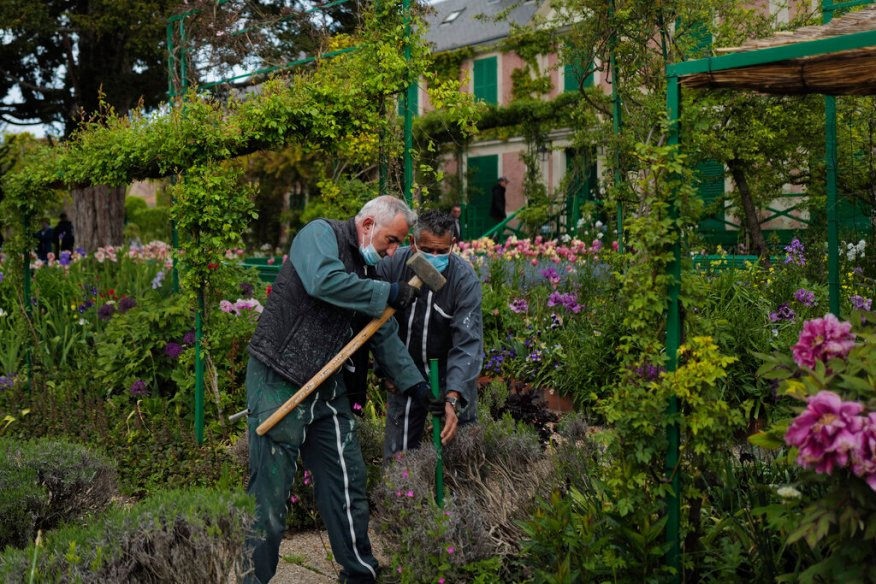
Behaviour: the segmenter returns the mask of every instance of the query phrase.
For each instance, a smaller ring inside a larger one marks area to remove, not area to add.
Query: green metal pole
[[[835,316],[840,317],[839,253],[837,206],[838,191],[837,186],[837,139],[836,116],[836,100],[834,96],[826,95],[824,99],[825,107],[825,131],[826,201],[828,252],[828,277],[829,309]],[[823,8],[823,24],[829,23],[833,16],[832,0],[825,0]]]
[[[204,440],[204,364],[202,348],[202,342],[203,336],[202,327],[203,317],[205,306],[203,285],[201,285],[197,293],[198,309],[196,313],[196,322],[195,331],[196,335],[195,354],[195,373],[196,377],[195,394],[195,436],[198,444],[202,444]]]
[[[417,84],[413,81],[407,88],[403,99],[404,109],[404,126],[403,177],[403,194],[408,206],[412,204],[413,167],[412,152],[413,147],[412,132],[412,120],[413,116],[412,105],[416,98]],[[405,27],[405,41],[404,56],[407,63],[411,61],[411,21],[410,0],[403,0],[403,4]]]
[[[612,90],[613,118],[613,132],[615,139],[615,144],[613,160],[613,183],[617,193],[622,181],[620,165],[619,139],[622,129],[622,106],[618,88],[620,78],[617,66],[614,49],[616,36],[612,30],[609,50]],[[619,197],[616,205],[617,221],[617,237],[619,253],[624,253],[623,222],[623,203]],[[615,5],[614,0],[610,0],[609,7],[609,15],[613,17]]]
[[[30,250],[27,245],[23,253],[22,262],[23,300],[25,308],[26,317],[31,325],[33,322],[33,315],[31,295],[31,283]],[[27,390],[30,391],[32,387],[33,377],[33,346],[31,342],[28,343],[25,355],[27,370]],[[30,241],[30,216],[26,213],[22,215],[23,235],[26,241]]]
[[[443,458],[443,450],[441,442],[441,419],[433,416],[432,420],[433,430],[433,442],[436,452],[436,501],[439,507],[443,507],[444,499]],[[433,395],[436,398],[440,398],[438,363],[438,359],[430,359],[429,364],[430,382]]]
[[[673,582],[681,583],[680,542],[680,496],[679,455],[680,431],[677,423],[671,423],[667,429],[668,446],[665,469],[672,492],[666,501],[667,509],[666,537],[667,543],[666,562],[674,571]],[[681,337],[681,319],[679,298],[681,285],[681,234],[677,233],[673,249],[673,258],[667,269],[670,280],[668,295],[666,338],[667,372],[675,371],[677,367],[677,354]],[[669,119],[669,145],[679,144],[680,90],[678,76],[670,76],[667,82],[667,107]],[[678,400],[674,394],[670,399],[666,414],[673,419],[678,414]],[[678,218],[677,200],[673,196],[670,213],[673,218]]]

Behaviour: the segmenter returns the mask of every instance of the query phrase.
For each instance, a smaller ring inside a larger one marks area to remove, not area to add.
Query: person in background
[[[490,216],[499,223],[506,218],[506,188],[510,181],[505,176],[499,178],[496,184],[492,189],[491,205],[490,210]]]
[[[61,251],[72,251],[75,242],[73,230],[73,225],[68,219],[67,214],[62,212],[59,217],[59,221],[54,228],[55,245],[56,249],[56,255],[59,256]]]
[[[379,565],[373,554],[368,534],[368,503],[366,491],[366,472],[342,375],[337,373],[324,382],[293,411],[261,437],[255,429],[329,361],[350,339],[356,314],[379,317],[387,306],[403,311],[416,297],[419,290],[403,281],[385,282],[369,277],[382,257],[392,257],[417,217],[402,200],[383,195],[366,203],[355,217],[346,221],[318,219],[307,224],[293,240],[287,261],[282,266],[248,348],[250,357],[246,375],[250,477],[247,492],[256,499],[256,530],[264,535],[249,540],[255,569],[246,582],[265,584],[275,575],[298,454],[313,476],[317,507],[327,529],[334,557],[342,567],[340,582],[374,583]],[[398,338],[396,321],[391,319],[371,339],[370,346],[381,366],[408,397],[426,409],[443,415],[445,401],[432,398],[430,388]]]
[[[451,251],[454,243],[452,216],[443,211],[431,210],[422,213],[414,229],[414,245],[383,259],[378,266],[378,276],[387,281],[407,281],[414,273],[404,264],[413,252],[421,252],[448,281],[437,293],[427,289],[411,303],[396,313],[399,335],[420,371],[428,378],[429,359],[438,359],[439,386],[446,391],[445,421],[441,441],[447,443],[455,435],[457,423],[464,424],[476,421],[477,407],[477,378],[481,370],[483,358],[482,292],[480,280],[470,264]],[[393,454],[418,447],[423,437],[427,409],[406,392],[400,392],[390,379],[384,382],[388,390],[384,456],[389,459]]]
[[[45,262],[48,261],[48,253],[54,253],[54,232],[48,221],[43,219],[41,228],[35,235],[37,242],[36,252],[39,259]]]
[[[462,211],[460,204],[454,204],[451,208],[450,214],[453,221],[452,233],[454,239],[457,244],[462,241],[461,222],[460,224]]]

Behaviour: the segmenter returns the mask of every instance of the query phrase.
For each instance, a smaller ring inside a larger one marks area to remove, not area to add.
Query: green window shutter
[[[468,236],[472,238],[478,238],[497,223],[489,214],[492,197],[492,189],[497,181],[499,169],[499,155],[487,155],[485,156],[469,156],[467,160],[467,196],[468,200],[467,217]]]
[[[593,65],[592,60],[587,67],[583,66],[584,57],[576,52],[569,49],[566,53],[566,58],[572,61],[564,65],[564,76],[563,91],[566,92],[578,91],[580,78],[584,76],[585,72],[589,70],[591,71],[584,80],[583,87],[585,88],[594,86],[594,78]]]
[[[417,90],[413,92],[413,97],[411,105],[412,114],[415,118],[418,115],[419,103],[418,104],[419,96],[419,91],[417,87]],[[404,115],[404,94],[400,93],[398,97],[398,115],[403,118]]]
[[[714,160],[707,160],[700,163],[697,167],[697,173],[699,180],[698,193],[705,206],[705,215],[701,219],[699,228],[701,233],[718,233],[726,231],[724,200],[725,193],[724,188],[724,164]]]
[[[473,73],[474,96],[477,100],[481,100],[491,104],[498,104],[498,89],[497,76],[498,60],[496,56],[474,60]]]

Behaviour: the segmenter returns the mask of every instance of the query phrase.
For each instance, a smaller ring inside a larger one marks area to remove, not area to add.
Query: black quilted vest
[[[310,380],[346,343],[351,337],[355,311],[340,308],[308,295],[290,259],[283,264],[273,286],[272,291],[248,348],[250,354],[270,367],[284,378],[299,386]],[[340,221],[323,219],[333,228],[338,244],[339,256],[347,271],[365,278],[365,264],[359,252],[354,220]]]

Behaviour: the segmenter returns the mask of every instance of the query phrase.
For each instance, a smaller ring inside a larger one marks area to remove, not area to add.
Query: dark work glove
[[[391,284],[390,291],[387,304],[396,310],[402,310],[411,304],[420,293],[419,289],[405,282],[395,282]]]
[[[425,382],[419,382],[407,390],[406,393],[419,403],[432,415],[438,417],[443,417],[445,413],[445,401],[443,395],[438,398],[434,398],[429,384]]]

